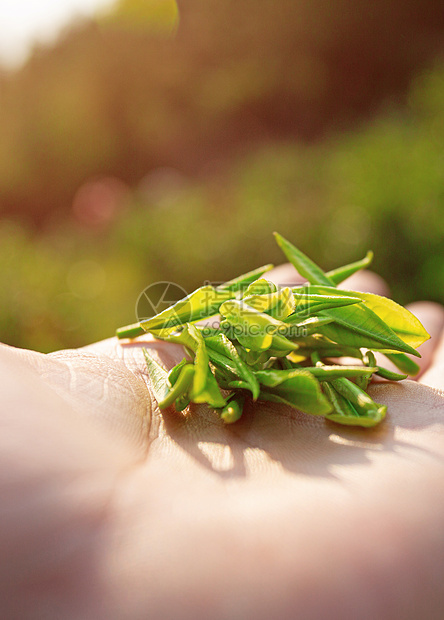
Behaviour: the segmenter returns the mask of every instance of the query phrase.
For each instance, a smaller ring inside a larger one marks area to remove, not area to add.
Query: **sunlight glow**
[[[26,60],[27,56],[35,43],[47,43],[53,41],[64,26],[74,19],[91,16],[99,9],[113,3],[109,0],[13,0],[0,0],[0,63],[9,67],[16,67]]]

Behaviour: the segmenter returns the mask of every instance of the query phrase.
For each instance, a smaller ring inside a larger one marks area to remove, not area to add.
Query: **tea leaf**
[[[270,263],[259,268],[241,275],[216,287],[218,291],[226,291],[232,293],[244,292],[248,287],[252,283],[257,280],[265,273],[271,270],[274,266]]]
[[[333,282],[327,277],[323,270],[291,243],[279,234],[275,232],[274,235],[279,246],[289,261],[295,267],[299,274],[307,279],[311,283],[329,286],[333,286]]]
[[[223,356],[231,362],[234,372],[240,379],[244,381],[248,388],[251,392],[255,401],[258,398],[260,389],[259,382],[254,374],[247,364],[243,361],[232,342],[223,334],[219,334],[218,336],[205,341],[207,346],[210,359],[212,354],[211,349],[222,357]]]
[[[412,313],[392,300],[375,294],[341,290],[341,295],[352,298],[360,298],[366,307],[371,310],[383,321],[407,344],[415,348],[430,338],[429,335],[420,322]],[[315,293],[327,295],[332,293],[328,287],[315,286],[310,289]]]
[[[320,388],[319,382],[308,372],[301,371],[290,378],[283,381],[273,388],[264,387],[260,393],[259,400],[263,400],[287,404],[304,412],[316,415],[324,415],[330,412],[332,407],[323,394]]]
[[[377,369],[376,374],[388,380],[393,381],[398,381],[406,379],[409,376],[406,374],[399,374],[384,368],[378,365]]]
[[[374,255],[372,251],[368,251],[365,257],[359,261],[354,262],[326,273],[326,275],[329,279],[334,285],[338,285],[345,280],[358,271],[366,268],[370,265],[373,259]]]
[[[228,401],[224,408],[222,410],[220,415],[224,422],[230,424],[235,422],[239,420],[242,415],[244,406],[245,398],[242,394],[234,394]]]
[[[246,397],[289,405],[306,413],[325,416],[328,420],[343,424],[372,427],[384,419],[387,407],[374,401],[365,391],[373,374],[392,380],[402,380],[408,375],[394,372],[377,365],[373,351],[383,352],[404,373],[414,374],[420,369],[406,354],[420,356],[415,349],[429,337],[419,321],[407,310],[387,298],[367,293],[338,290],[335,285],[359,270],[368,266],[374,255],[370,252],[361,260],[325,273],[312,261],[288,241],[276,233],[276,240],[288,259],[312,285],[281,289],[261,276],[272,266],[267,265],[216,287],[206,285],[151,319],[118,330],[118,338],[133,338],[147,331],[156,338],[181,345],[187,350],[192,359],[185,358],[168,373],[144,350],[148,370],[159,407],[164,408],[174,403],[176,411],[182,411],[190,402],[206,403],[220,412],[221,419],[231,424],[241,417]],[[356,365],[325,362],[329,358],[354,357],[362,363]],[[196,321],[218,315],[222,319],[211,327],[195,325]],[[221,392],[220,388],[232,391],[226,399]]]
[[[362,303],[362,300],[356,296],[352,297],[347,295],[341,295],[341,291],[329,288],[333,292],[325,295],[311,293],[312,286],[305,286],[303,287],[297,287],[292,289],[295,301],[295,309],[294,313],[286,318],[284,322],[292,322],[300,320],[301,316],[313,315],[322,310],[350,305],[357,303]]]
[[[385,356],[399,369],[407,374],[411,376],[415,376],[419,372],[420,368],[416,362],[406,355],[402,353],[385,353]]]
[[[145,359],[154,395],[158,403],[163,401],[171,386],[168,381],[168,372],[150,356],[147,350],[142,348]]]

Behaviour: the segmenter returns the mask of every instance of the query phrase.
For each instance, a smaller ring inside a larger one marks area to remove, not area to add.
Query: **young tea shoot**
[[[118,339],[133,339],[148,333],[157,339],[182,345],[187,356],[168,372],[144,350],[148,373],[160,409],[174,406],[177,412],[183,411],[190,403],[205,403],[214,409],[226,424],[240,420],[246,401],[268,401],[287,405],[311,415],[317,415],[340,424],[371,427],[383,421],[387,407],[374,402],[366,390],[374,375],[395,382],[417,374],[419,367],[409,356],[420,356],[416,349],[430,337],[419,320],[407,310],[390,299],[373,294],[337,289],[337,285],[359,270],[369,266],[374,255],[371,251],[361,260],[325,273],[321,268],[281,235],[275,233],[276,241],[288,260],[307,281],[303,286],[279,287],[265,278],[272,265],[264,266],[220,285],[202,287],[155,316],[117,330]],[[402,372],[396,373],[377,364],[374,352],[381,353]],[[212,328],[204,322],[212,318]],[[347,363],[339,363],[346,356]]]

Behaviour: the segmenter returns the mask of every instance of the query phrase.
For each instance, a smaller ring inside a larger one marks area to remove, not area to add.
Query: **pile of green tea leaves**
[[[326,273],[281,235],[275,233],[277,242],[287,258],[308,283],[297,287],[279,287],[262,276],[274,266],[267,265],[218,286],[203,286],[152,318],[117,330],[117,338],[134,338],[148,332],[158,339],[183,345],[188,355],[168,373],[144,348],[148,371],[156,398],[161,409],[174,405],[177,412],[182,411],[191,403],[206,403],[217,411],[226,424],[235,422],[241,417],[246,400],[267,401],[289,405],[308,414],[319,415],[342,424],[369,427],[376,425],[385,417],[386,407],[373,401],[365,391],[374,374],[394,382],[418,373],[419,367],[407,354],[421,357],[415,349],[430,337],[417,318],[390,299],[373,294],[337,289],[337,285],[357,271],[368,266],[373,256],[371,252],[362,260]],[[396,373],[377,365],[374,352],[382,353],[402,372]],[[355,363],[337,363],[345,358]]]

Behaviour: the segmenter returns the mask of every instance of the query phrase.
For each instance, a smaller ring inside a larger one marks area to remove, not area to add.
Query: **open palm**
[[[186,416],[169,409],[160,413],[152,396],[141,349],[147,346],[166,368],[183,359],[182,347],[153,341],[123,345],[114,338],[85,348],[46,355],[2,346],[0,350],[0,590],[2,618],[118,619],[123,618],[361,618],[442,618],[444,611],[442,572],[444,560],[444,390],[444,351],[438,350],[444,311],[438,306],[418,305],[417,309],[437,343],[432,363],[432,345],[424,345],[424,362],[429,368],[418,382],[382,383],[369,388],[374,400],[388,405],[388,418],[375,430],[344,427],[270,403],[250,406],[236,425],[225,426],[209,408],[196,405]]]

